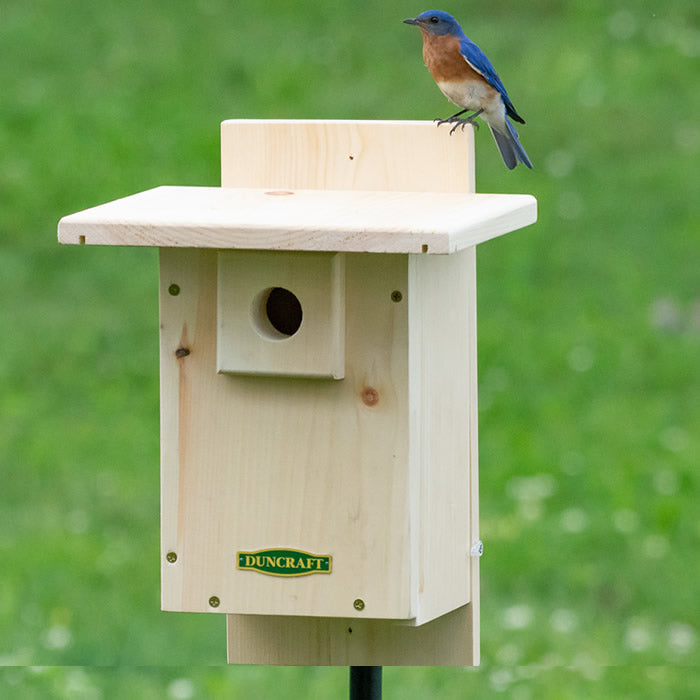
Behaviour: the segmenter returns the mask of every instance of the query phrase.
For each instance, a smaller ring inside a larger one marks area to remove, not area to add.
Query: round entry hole
[[[301,304],[296,296],[290,291],[282,287],[273,287],[262,291],[256,298],[253,305],[253,320],[257,330],[263,337],[272,340],[282,340],[293,336],[301,326],[303,316]]]

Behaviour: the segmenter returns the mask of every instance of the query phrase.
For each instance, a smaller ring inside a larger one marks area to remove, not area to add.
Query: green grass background
[[[533,0],[443,4],[490,56],[527,124],[519,132],[536,170],[506,171],[486,128],[477,133],[477,190],[484,192],[528,192],[538,197],[540,216],[535,226],[480,246],[478,257],[482,561],[482,667],[478,669],[385,669],[386,698],[700,698],[700,566],[700,203],[700,6],[693,0]],[[419,33],[399,21],[428,8],[394,0],[226,1],[3,0],[0,9],[0,661],[0,696],[30,698],[327,698],[347,695],[346,669],[225,667],[224,617],[159,612],[157,258],[154,250],[58,247],[55,226],[62,215],[161,184],[218,185],[219,121],[228,118],[430,119],[452,113],[421,62]]]

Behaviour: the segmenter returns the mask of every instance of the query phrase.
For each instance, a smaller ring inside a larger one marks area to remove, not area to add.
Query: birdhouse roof
[[[320,190],[284,190],[239,188],[162,186],[63,217],[59,223],[58,238],[61,243],[72,244],[306,251],[449,254],[534,223],[537,217],[537,201],[530,195],[423,192]]]

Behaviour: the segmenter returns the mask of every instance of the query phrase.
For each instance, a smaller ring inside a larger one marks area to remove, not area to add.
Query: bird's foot
[[[471,124],[478,131],[480,124],[476,121],[476,117],[484,110],[479,110],[468,117],[460,118],[458,114],[445,119],[435,119],[437,126],[444,124],[453,124],[452,128],[449,133],[453,134],[460,126],[463,131],[467,124]]]

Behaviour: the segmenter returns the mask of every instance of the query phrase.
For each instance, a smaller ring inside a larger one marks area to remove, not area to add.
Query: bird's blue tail
[[[509,169],[514,169],[519,161],[532,170],[533,166],[526,152],[520,143],[517,132],[507,117],[504,122],[508,130],[504,131],[496,129],[490,123],[489,125],[502,157],[505,164]]]

